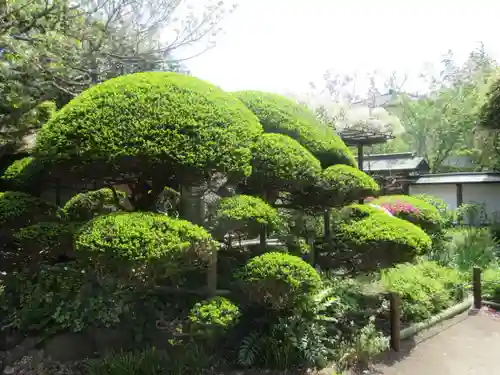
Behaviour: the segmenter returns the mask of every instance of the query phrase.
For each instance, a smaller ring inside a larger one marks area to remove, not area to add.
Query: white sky
[[[217,47],[198,58],[186,63],[194,76],[210,81],[226,90],[255,89],[282,93],[307,91],[309,81],[319,81],[326,70],[349,73],[357,71],[362,75],[377,68],[383,76],[395,70],[416,76],[424,64],[429,62],[438,63],[442,55],[450,48],[459,56],[464,57],[482,41],[493,56],[500,59],[500,1],[490,0],[461,1],[453,0],[239,0],[239,9],[223,23],[224,33],[219,36]]]

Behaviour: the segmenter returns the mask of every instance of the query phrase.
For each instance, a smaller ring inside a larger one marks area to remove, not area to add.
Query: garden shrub
[[[221,333],[230,329],[237,323],[241,315],[239,307],[224,297],[216,297],[197,303],[191,310],[188,317],[191,328],[194,332],[199,332],[211,336],[215,334]]]
[[[430,259],[435,261],[442,265],[454,268],[463,272],[470,273],[473,267],[487,268],[499,263],[500,255],[499,243],[493,237],[490,231],[486,228],[479,228],[467,227],[463,228],[450,229],[446,233],[442,248],[429,255]]]
[[[482,272],[481,279],[482,283],[481,284],[482,299],[488,301],[500,303],[500,268],[496,267],[491,267]]]
[[[6,169],[0,179],[0,180],[7,190],[24,192],[36,195],[41,191],[43,168],[43,164],[33,157],[26,157],[15,161]]]
[[[436,208],[441,216],[443,222],[442,224],[444,229],[448,228],[452,226],[454,221],[454,212],[451,210],[446,202],[439,198],[428,194],[418,194],[411,197],[427,202]]]
[[[232,234],[245,235],[252,238],[258,235],[262,229],[263,224],[267,227],[267,231],[271,233],[281,227],[283,223],[276,209],[260,198],[246,195],[238,195],[221,199],[214,218],[215,226],[213,230],[217,238],[222,240],[226,234]]]
[[[241,284],[242,291],[246,301],[250,304],[266,307],[272,310],[288,310],[298,306],[302,302],[311,294],[317,291],[321,286],[321,278],[315,269],[310,265],[298,257],[283,253],[275,252],[271,252],[256,257],[252,259],[238,272],[237,277]]]
[[[445,225],[443,219],[437,208],[433,205],[427,202],[417,198],[404,195],[381,196],[370,203],[379,205],[387,210],[397,217],[408,221],[420,227],[429,234],[441,231]]]
[[[257,119],[240,101],[213,85],[197,78],[171,72],[144,72],[114,78],[89,88],[62,108],[38,133],[35,152],[41,157],[50,159],[54,164],[65,161],[70,162],[73,167],[90,163],[94,177],[103,168],[102,174],[109,178],[110,174],[139,173],[145,176],[153,169],[164,172],[170,170],[179,176],[191,179],[196,172],[209,170],[248,176],[251,172],[251,149],[255,140],[263,131]]]
[[[22,192],[8,191],[6,192],[0,192],[0,230],[7,230],[20,228],[25,226],[46,219],[54,218],[56,207],[36,197]]]
[[[350,151],[333,129],[319,122],[315,115],[303,105],[295,103],[291,100],[276,94],[254,91],[241,91],[233,94],[238,98],[257,116],[266,133],[276,133],[285,134],[296,140],[313,154],[321,163],[324,168],[337,164],[356,165],[355,159]]]
[[[416,264],[400,264],[395,267],[382,272],[382,282],[388,291],[398,293],[402,298],[402,319],[406,322],[419,322],[429,318],[434,315],[460,301],[464,296],[463,290],[464,280],[460,273],[454,269],[440,266],[436,262],[423,261]]]
[[[16,241],[21,246],[23,256],[37,262],[42,261],[55,261],[61,256],[73,257],[73,235],[80,227],[81,223],[42,222],[41,222],[20,229],[13,234]]]
[[[69,330],[75,332],[82,331],[89,327],[108,327],[117,325],[129,310],[128,300],[129,287],[109,278],[101,279],[98,287],[92,281],[88,274],[72,264],[45,265],[34,275],[21,272],[9,275],[5,281],[5,287],[1,305],[7,321],[23,332],[43,332],[47,334]]]
[[[121,210],[121,206],[126,197],[125,193],[120,191],[116,191],[118,198],[118,203],[111,188],[102,188],[102,189],[80,193],[71,198],[59,211],[58,214],[61,219],[71,221],[86,221],[90,220],[96,216]]]
[[[311,205],[315,204],[323,207],[334,206],[341,206],[360,199],[377,194],[379,187],[373,178],[356,168],[345,165],[335,165],[325,169],[321,174],[312,191],[306,198],[306,203],[310,202]]]
[[[246,183],[259,190],[256,192],[261,194],[267,190],[290,191],[298,190],[302,187],[311,185],[316,181],[321,171],[321,164],[308,150],[295,140],[286,135],[266,133],[262,135],[256,143],[253,156],[252,169],[252,174]]]
[[[427,253],[431,247],[431,239],[423,230],[409,222],[389,215],[378,209],[370,206],[357,204],[346,207],[341,214],[345,218],[337,226],[335,235],[325,248],[326,254],[325,262],[333,262],[333,266],[346,266],[354,270],[363,271],[387,267],[397,263],[410,261],[418,255]]]
[[[131,213],[119,212],[97,217],[83,226],[75,237],[75,251],[78,258],[92,266],[96,270],[100,270],[129,278],[134,276],[151,281],[161,278],[172,277],[181,273],[187,269],[191,269],[204,263],[215,248],[215,243],[207,232],[203,228],[184,220],[171,218],[162,214],[143,212],[135,212]]]

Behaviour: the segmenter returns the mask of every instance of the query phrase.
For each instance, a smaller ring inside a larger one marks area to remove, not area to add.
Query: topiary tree
[[[199,333],[212,339],[216,339],[223,333],[234,327],[237,324],[241,314],[239,307],[225,297],[215,297],[213,298],[196,303],[190,311],[188,318],[191,330],[196,333]]]
[[[15,229],[21,228],[30,224],[46,219],[50,219],[55,217],[56,207],[34,196],[21,192],[7,191],[5,192],[0,192],[0,232],[9,231]]]
[[[419,227],[407,221],[392,216],[377,208],[364,205],[355,204],[344,208],[341,213],[343,220],[336,229],[335,235],[323,250],[320,259],[320,264],[324,267],[347,267],[354,271],[369,271],[381,268],[389,267],[395,264],[413,260],[416,256],[429,252],[432,244],[430,237]]]
[[[299,306],[303,302],[313,293],[321,288],[321,279],[318,273],[312,266],[295,256],[278,252],[270,252],[252,259],[238,272],[236,277],[240,282],[245,301],[251,305],[261,306],[273,310],[289,310]]]
[[[162,214],[143,212],[135,212],[131,213],[120,212],[98,216],[83,226],[75,237],[75,250],[77,258],[99,273],[108,273],[127,278],[138,278],[149,282],[153,282],[163,278],[173,278],[188,269],[202,265],[216,248],[216,244],[211,237],[203,228],[184,220],[174,219]]]
[[[132,193],[131,202],[136,207],[149,209],[165,186],[192,185],[219,171],[230,176],[245,176],[251,173],[251,151],[254,141],[263,131],[255,116],[238,100],[215,86],[196,78],[169,72],[148,72],[118,77],[92,87],[81,94],[64,107],[42,128],[37,137],[35,151],[40,158],[50,159],[55,168],[50,171],[64,180],[70,178],[102,180],[112,183],[128,183]]]
[[[43,170],[43,164],[33,157],[26,157],[15,161],[6,169],[0,179],[3,186],[8,190],[26,192],[35,195],[39,195],[43,186],[42,184]]]
[[[296,140],[313,154],[321,163],[324,168],[337,164],[356,165],[355,159],[347,147],[333,130],[329,127],[320,123],[312,112],[305,107],[277,94],[267,93],[255,91],[241,91],[233,94],[238,98],[257,116],[266,133],[278,133],[288,135]]]
[[[58,212],[58,216],[63,220],[81,222],[90,220],[96,216],[116,211],[123,210],[123,204],[126,197],[126,193],[109,188],[102,188],[102,189],[80,193],[71,198]]]
[[[215,237],[222,241],[227,234],[235,234],[239,237],[246,236],[253,238],[261,233],[263,225],[266,227],[268,232],[273,232],[281,227],[283,223],[276,209],[261,199],[256,197],[245,195],[238,195],[231,197],[220,199],[214,219],[214,225],[213,232]]]
[[[305,148],[293,139],[285,135],[279,134],[263,134],[256,143],[253,154],[252,169],[252,175],[245,181],[245,185],[251,188],[253,192],[263,196],[271,202],[275,200],[279,192],[292,192],[297,191],[314,183],[321,172],[321,166],[319,161]]]
[[[384,196],[374,200],[370,203],[383,207],[393,215],[397,217],[411,222],[430,234],[438,232],[442,230],[445,223],[441,214],[435,206],[423,200],[414,197],[403,195],[395,195],[391,196]]]

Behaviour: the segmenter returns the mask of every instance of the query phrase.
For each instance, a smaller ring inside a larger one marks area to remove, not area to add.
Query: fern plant
[[[337,319],[331,312],[336,310],[339,301],[332,296],[332,289],[326,289],[313,296],[300,306],[288,316],[277,316],[272,323],[248,334],[242,341],[238,351],[238,361],[240,365],[247,367],[259,366],[271,369],[283,370],[293,368],[308,368],[312,367],[319,368],[325,367],[332,356],[335,341],[338,336],[338,332],[335,326]]]

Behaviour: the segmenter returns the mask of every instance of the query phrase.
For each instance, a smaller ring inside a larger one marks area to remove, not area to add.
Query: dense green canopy
[[[315,115],[304,106],[296,103],[286,98],[276,94],[253,91],[242,91],[234,93],[259,119],[266,133],[279,133],[286,134],[295,139],[312,153],[321,163],[324,168],[336,164],[356,165],[355,160],[348,148],[333,130],[332,128],[322,124],[316,119]]]
[[[280,134],[272,134],[268,133],[262,135],[257,142],[255,147],[252,165],[252,174],[248,180],[249,185],[262,188],[257,193],[261,193],[265,190],[274,189],[282,191],[292,191],[298,189],[302,186],[307,186],[313,184],[317,179],[321,171],[321,166],[319,161],[305,148],[296,141],[288,136]]]
[[[482,127],[493,129],[500,129],[500,80],[495,83],[492,86],[487,99],[480,111],[480,123]]]
[[[146,173],[145,169],[156,166],[168,167],[171,174],[177,173],[178,177],[191,174],[186,172],[222,171],[226,173],[250,174],[251,150],[254,141],[263,131],[257,119],[240,101],[211,84],[196,78],[175,73],[149,72],[123,76],[109,80],[85,91],[65,106],[43,127],[37,137],[36,152],[42,157],[57,161],[69,161],[73,164],[92,163],[93,168],[87,171],[97,173],[95,167],[103,165],[114,165],[118,172],[137,172]]]

